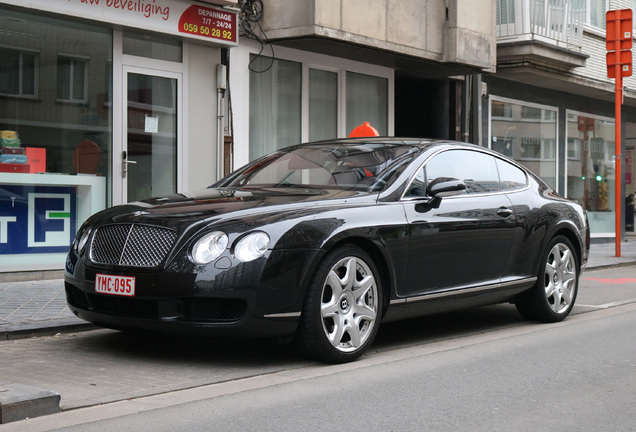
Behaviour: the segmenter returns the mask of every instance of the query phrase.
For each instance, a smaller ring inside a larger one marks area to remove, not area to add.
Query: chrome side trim
[[[422,295],[415,297],[407,298],[405,303],[409,303],[444,297],[449,297],[457,295],[479,292],[484,291],[493,290],[527,284],[529,285],[535,283],[537,279],[535,276],[531,278],[526,278],[518,280],[501,283],[493,284],[472,288],[451,290],[451,291],[440,292]]]
[[[264,315],[264,318],[293,318],[302,316],[300,311],[298,312],[282,313],[276,314],[272,314]]]

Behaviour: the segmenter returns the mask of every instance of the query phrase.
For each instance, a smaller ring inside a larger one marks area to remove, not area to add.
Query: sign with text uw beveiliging
[[[74,187],[22,186],[11,186],[0,185],[0,255],[13,254],[34,254],[67,252],[76,232],[76,193]]]
[[[0,3],[4,3],[105,22],[130,27],[208,41],[217,44],[229,46],[238,46],[238,15],[236,9],[227,9],[206,6],[182,0],[0,0]]]

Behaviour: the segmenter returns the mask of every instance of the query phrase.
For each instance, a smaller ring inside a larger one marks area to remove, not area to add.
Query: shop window
[[[492,117],[512,118],[512,112],[510,104],[494,100],[491,105],[491,113]]]
[[[301,134],[301,63],[277,59],[260,57],[252,57],[250,79],[250,161],[280,148],[300,142]]]
[[[539,176],[556,190],[557,186],[556,176],[557,164],[557,108],[548,107],[524,102],[501,98],[493,96],[491,100],[490,128],[491,132],[491,148],[513,158]]]
[[[385,78],[351,72],[346,72],[346,130],[350,131],[364,122],[370,122],[375,128],[381,136],[387,135],[388,125],[388,80]]]
[[[522,119],[531,120],[540,120],[542,117],[542,110],[538,108],[525,106],[521,106],[521,117]]]
[[[492,139],[492,149],[495,150],[504,155],[514,159],[514,154],[513,139],[506,137],[501,136],[497,137],[495,135]]]
[[[567,111],[567,150],[568,158],[566,168],[567,185],[566,197],[580,203],[587,210],[592,236],[612,235],[615,231],[614,203],[615,183],[614,145],[615,124],[612,119],[595,116],[590,114]]]
[[[338,73],[315,69],[309,69],[309,141],[315,141],[333,138],[337,136],[338,120]]]
[[[307,140],[311,141],[337,138],[347,134],[356,127],[364,122],[370,122],[380,135],[389,135],[389,78],[334,68],[328,70],[305,66],[302,62],[252,55],[250,59],[249,158],[253,160],[275,150]],[[347,89],[343,92],[338,91],[342,84]],[[307,114],[303,117],[303,107],[306,107]],[[346,122],[339,121],[346,116]]]
[[[58,56],[57,79],[57,99],[61,101],[76,102],[82,103],[86,102],[88,75],[88,68],[86,59],[80,58],[76,58],[65,56]]]
[[[37,97],[38,56],[38,53],[0,47],[0,58],[3,60],[0,63],[0,95],[16,96],[23,97]]]
[[[3,224],[5,231],[0,234],[7,242],[0,242],[0,272],[26,270],[63,269],[68,249],[78,228],[86,218],[110,204],[110,187],[112,152],[112,103],[112,74],[108,71],[112,66],[113,40],[111,30],[92,23],[87,24],[31,14],[25,14],[0,7],[0,32],[4,48],[0,48],[0,94],[13,96],[0,98],[0,145],[3,151],[0,166],[0,196],[11,197],[11,205],[0,206],[0,218],[10,222]],[[19,50],[5,48],[20,46]]]
[[[520,139],[521,143],[521,154],[519,159],[528,161],[537,160],[543,160],[547,161],[555,159],[556,148],[554,139],[544,139],[528,137],[523,137]]]
[[[182,42],[176,39],[156,34],[146,33],[140,33],[128,31],[123,31],[123,54],[131,55],[150,58],[181,63],[182,61]]]
[[[582,152],[583,146],[583,140],[578,138],[574,138],[568,137],[568,141],[567,150],[568,160],[573,160],[577,161],[581,159],[583,151]]]

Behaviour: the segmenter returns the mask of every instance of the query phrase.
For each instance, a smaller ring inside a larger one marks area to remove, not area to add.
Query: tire
[[[310,357],[334,363],[343,363],[355,360],[365,352],[373,342],[378,330],[382,306],[380,278],[376,266],[368,254],[356,246],[347,245],[336,248],[327,255],[315,271],[309,286],[297,335],[296,342],[300,349]]]
[[[535,286],[521,299],[515,304],[518,310],[525,318],[545,322],[559,322],[566,318],[570,313],[574,306],[578,291],[579,269],[576,252],[570,241],[565,236],[557,236],[551,240],[543,254],[542,263]]]

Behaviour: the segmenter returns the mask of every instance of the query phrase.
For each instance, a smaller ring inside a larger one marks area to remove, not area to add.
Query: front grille
[[[89,293],[85,293],[73,285],[66,283],[66,293],[69,304],[79,309],[112,315],[127,317],[154,319],[170,318],[189,322],[231,322],[240,320],[245,314],[247,309],[247,301],[239,299],[178,298],[166,299],[145,299],[129,298]]]
[[[90,254],[91,261],[101,264],[143,267],[155,267],[161,264],[176,241],[177,235],[175,230],[147,225],[129,224],[113,224],[98,228],[94,235],[91,245]]]

